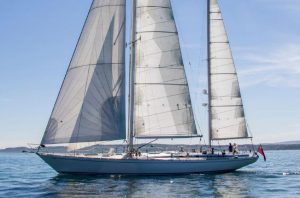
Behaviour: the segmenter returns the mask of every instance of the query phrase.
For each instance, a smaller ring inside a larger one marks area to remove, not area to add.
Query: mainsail
[[[42,140],[42,144],[71,143],[124,139],[126,134],[125,127],[125,0],[94,0],[91,7],[79,40],[64,80]]]
[[[135,42],[135,59],[134,100],[134,110],[133,114],[134,124],[134,131],[135,137],[175,137],[192,136],[197,134],[193,114],[187,79],[183,64],[178,35],[170,1],[168,0],[137,0],[136,7],[136,18],[135,37],[133,42]]]
[[[210,66],[209,71],[210,96],[211,138],[212,140],[221,139],[243,138],[247,138],[248,136],[242,100],[236,71],[227,35],[221,13],[217,0],[209,0],[209,28],[209,52],[210,56],[209,58]]]

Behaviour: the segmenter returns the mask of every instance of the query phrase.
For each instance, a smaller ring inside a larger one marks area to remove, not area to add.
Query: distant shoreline
[[[264,150],[300,150],[300,144],[262,144]],[[10,148],[0,149],[0,153],[28,153],[32,152],[32,149],[27,147],[12,147]],[[199,145],[175,145],[171,146],[169,145],[155,144],[157,145],[153,145],[158,148],[161,147],[167,147],[171,150],[176,150],[176,148],[181,147],[183,147],[189,149],[194,147],[199,147]],[[101,145],[100,147],[104,148],[117,147],[124,147],[124,145]],[[223,149],[227,147],[226,145],[222,145],[220,146],[215,146],[215,148],[218,148]],[[254,145],[255,149],[258,149],[256,148],[260,145]],[[245,145],[240,145],[241,148],[245,147],[243,146]],[[208,146],[202,146],[204,148]],[[249,146],[251,145],[247,145],[245,146]],[[63,147],[62,148],[64,151]]]

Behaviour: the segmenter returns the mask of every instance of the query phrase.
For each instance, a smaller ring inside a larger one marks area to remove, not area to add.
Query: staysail
[[[135,137],[175,137],[192,136],[197,134],[188,86],[187,80],[183,64],[178,35],[172,10],[171,4],[169,0],[137,0],[136,7],[135,48],[135,66],[134,95],[134,131]]]
[[[217,0],[209,0],[209,42],[209,52],[210,56],[209,59],[210,65],[209,71],[210,96],[211,138],[212,140],[223,139],[243,138],[247,138],[248,135],[243,106],[237,75],[228,39],[221,13]]]
[[[112,140],[119,139],[124,139],[126,134],[125,127],[125,25],[125,0],[94,0],[91,7],[66,75],[57,99],[42,140],[42,144],[70,143]]]

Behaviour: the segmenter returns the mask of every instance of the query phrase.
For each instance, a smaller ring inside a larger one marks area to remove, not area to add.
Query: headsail
[[[209,72],[210,90],[211,128],[211,139],[222,139],[243,138],[247,138],[248,136],[242,100],[236,71],[225,27],[217,0],[210,0],[209,3],[209,38],[210,36],[209,45],[210,55],[209,59],[210,63],[210,74]]]
[[[136,43],[135,52],[135,74],[134,103],[135,107],[134,116],[134,131],[136,137],[179,137],[196,135],[197,133],[194,120],[187,80],[183,64],[178,35],[172,10],[171,4],[169,0],[137,0],[136,9],[136,35],[135,39]]]
[[[97,141],[121,139],[125,138],[125,44],[125,0],[94,0],[90,10],[79,40],[67,72],[44,135],[42,140],[42,144],[68,143]]]

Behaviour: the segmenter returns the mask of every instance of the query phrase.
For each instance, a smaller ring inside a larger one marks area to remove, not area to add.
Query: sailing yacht
[[[187,79],[183,63],[177,30],[170,0],[132,0],[132,21],[130,51],[129,85],[125,81],[125,52],[126,0],[94,0],[92,4],[60,90],[39,148],[36,154],[59,173],[84,174],[182,174],[212,172],[226,172],[233,171],[258,161],[257,153],[252,152],[245,155],[204,153],[200,152],[191,153],[176,151],[165,153],[150,154],[140,152],[138,146],[133,143],[135,139],[191,138],[198,137]],[[236,71],[222,17],[217,0],[207,0],[208,21],[208,43],[208,94],[209,140],[209,146],[215,140],[219,140],[251,138],[248,134],[241,95]],[[88,155],[73,153],[60,154],[47,152],[47,147],[52,145],[67,144],[83,144],[89,142],[99,142],[125,139],[127,143],[127,151],[121,154],[106,154]],[[126,102],[128,102],[128,128],[126,136]],[[125,94],[125,87],[129,87],[129,100]]]

